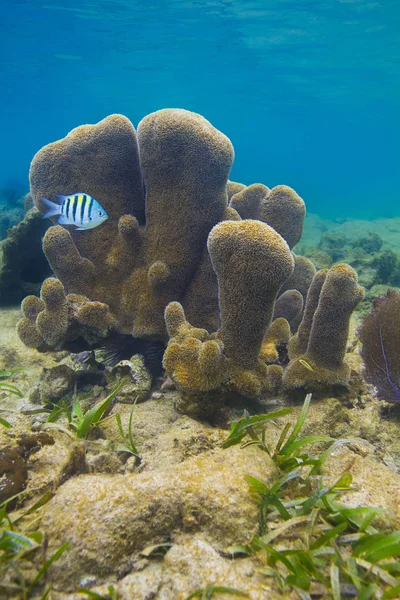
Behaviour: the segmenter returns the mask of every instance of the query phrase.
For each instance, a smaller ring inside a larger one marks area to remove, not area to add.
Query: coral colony
[[[364,374],[366,381],[375,385],[379,398],[398,403],[400,402],[400,293],[395,290],[389,290],[386,295],[375,299],[372,310],[363,321],[358,333],[362,346],[362,355],[364,366]]]
[[[203,394],[226,388],[252,398],[299,388],[309,391],[349,383],[350,369],[344,360],[350,316],[364,295],[354,270],[344,263],[317,272],[310,260],[291,252],[301,238],[306,205],[292,188],[282,185],[272,189],[260,184],[245,186],[228,180],[235,152],[229,139],[198,114],[178,109],[166,109],[150,114],[139,123],[137,133],[127,117],[115,114],[94,125],[78,126],[63,139],[42,148],[33,159],[30,172],[31,193],[39,211],[46,212],[40,197],[55,199],[56,195],[80,189],[96,198],[108,215],[108,220],[94,230],[76,231],[73,227],[51,226],[44,236],[43,249],[55,276],[43,281],[40,297],[28,296],[22,302],[23,319],[18,323],[18,335],[27,346],[44,350],[61,349],[73,341],[83,346],[118,334],[165,342],[164,369],[182,394]]]

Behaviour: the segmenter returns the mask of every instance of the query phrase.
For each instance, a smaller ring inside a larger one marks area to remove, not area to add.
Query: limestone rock
[[[209,544],[196,536],[192,538],[178,541],[167,553],[162,562],[145,560],[137,561],[134,565],[134,572],[113,584],[118,596],[119,600],[147,600],[151,598],[155,600],[186,600],[189,594],[210,584],[221,585],[237,589],[247,593],[250,600],[282,600],[282,595],[271,587],[271,579],[262,576],[258,571],[258,566],[253,558],[247,558],[234,561],[223,557]],[[108,586],[104,585],[93,589],[97,593],[106,595]],[[231,600],[233,595],[217,593],[216,598],[220,600]],[[64,600],[79,600],[79,595],[61,595]],[[285,598],[289,599],[297,597],[292,593],[286,592]]]
[[[118,394],[118,401],[122,403],[131,404],[135,402],[141,402],[145,400],[149,397],[152,384],[152,376],[145,366],[143,356],[139,354],[133,356],[128,360],[121,360],[112,370],[112,374],[116,376],[127,380],[120,392]]]
[[[268,482],[275,476],[275,468],[269,458],[255,447],[245,452],[238,448],[231,448],[229,452],[219,449],[207,456],[188,459],[179,469],[173,468],[131,475],[85,475],[72,479],[62,486],[53,500],[47,504],[41,525],[49,534],[50,552],[68,540],[71,546],[53,566],[52,575],[58,589],[71,592],[83,577],[94,576],[101,578],[119,571],[147,546],[171,539],[180,533],[191,535],[201,531],[201,539],[220,550],[232,544],[242,544],[248,541],[258,529],[258,502],[250,495],[245,476],[249,474]]]
[[[40,401],[44,404],[51,401],[56,402],[65,395],[73,390],[77,377],[76,372],[64,363],[48,369],[44,368],[39,385],[39,395]]]
[[[85,448],[82,443],[73,441],[64,434],[53,429],[49,432],[36,432],[28,429],[28,419],[21,416],[11,429],[0,428],[0,496],[4,491],[6,487],[15,493],[24,489],[28,491],[28,496],[36,494],[36,498],[48,490],[54,490],[72,476],[87,471],[85,456]],[[18,483],[14,488],[10,487],[14,480]]]
[[[28,476],[28,487],[35,489],[36,493],[54,489],[61,485],[71,477],[79,473],[83,473],[87,471],[87,467],[85,457],[85,449],[84,444],[77,442],[73,442],[63,434],[51,431],[56,443],[50,446],[44,446],[36,453],[30,457]]]
[[[385,509],[381,519],[381,525],[389,526],[395,530],[400,529],[400,475],[396,474],[387,466],[378,461],[371,455],[363,456],[349,448],[343,448],[339,455],[330,457],[327,461],[324,469],[327,473],[326,484],[333,484],[345,470],[351,472],[353,479],[353,485],[357,490],[343,497],[342,501],[352,507],[371,506]]]

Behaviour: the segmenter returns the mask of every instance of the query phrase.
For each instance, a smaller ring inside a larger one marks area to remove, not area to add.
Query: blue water
[[[400,0],[157,0],[11,0],[0,0],[0,126],[1,136],[0,187],[11,183],[26,186],[30,159],[41,146],[62,137],[76,125],[96,122],[114,111],[126,114],[135,124],[148,113],[164,107],[180,107],[199,112],[230,137],[237,152],[231,178],[244,183],[261,182],[271,187],[282,183],[290,185],[305,199],[309,211],[330,217],[356,217],[400,216],[399,190],[400,178]]]

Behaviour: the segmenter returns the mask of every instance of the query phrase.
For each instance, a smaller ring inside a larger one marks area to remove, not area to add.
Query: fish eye
[[[98,212],[98,216],[100,217],[103,216],[103,213],[100,209]]]

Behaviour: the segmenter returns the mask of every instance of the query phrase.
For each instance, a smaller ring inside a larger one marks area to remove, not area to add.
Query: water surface
[[[282,183],[290,185],[306,200],[309,211],[332,218],[400,216],[399,192],[400,130],[400,3],[396,0],[224,0],[202,1],[176,0],[42,0],[0,0],[0,55],[1,95],[0,128],[3,140],[0,165],[0,187],[12,183],[26,186],[30,159],[42,145],[64,136],[70,129],[83,123],[93,123],[113,112],[125,113],[135,124],[151,111],[166,107],[180,107],[199,112],[230,137],[237,153],[231,178],[247,184],[261,182],[271,186]]]

